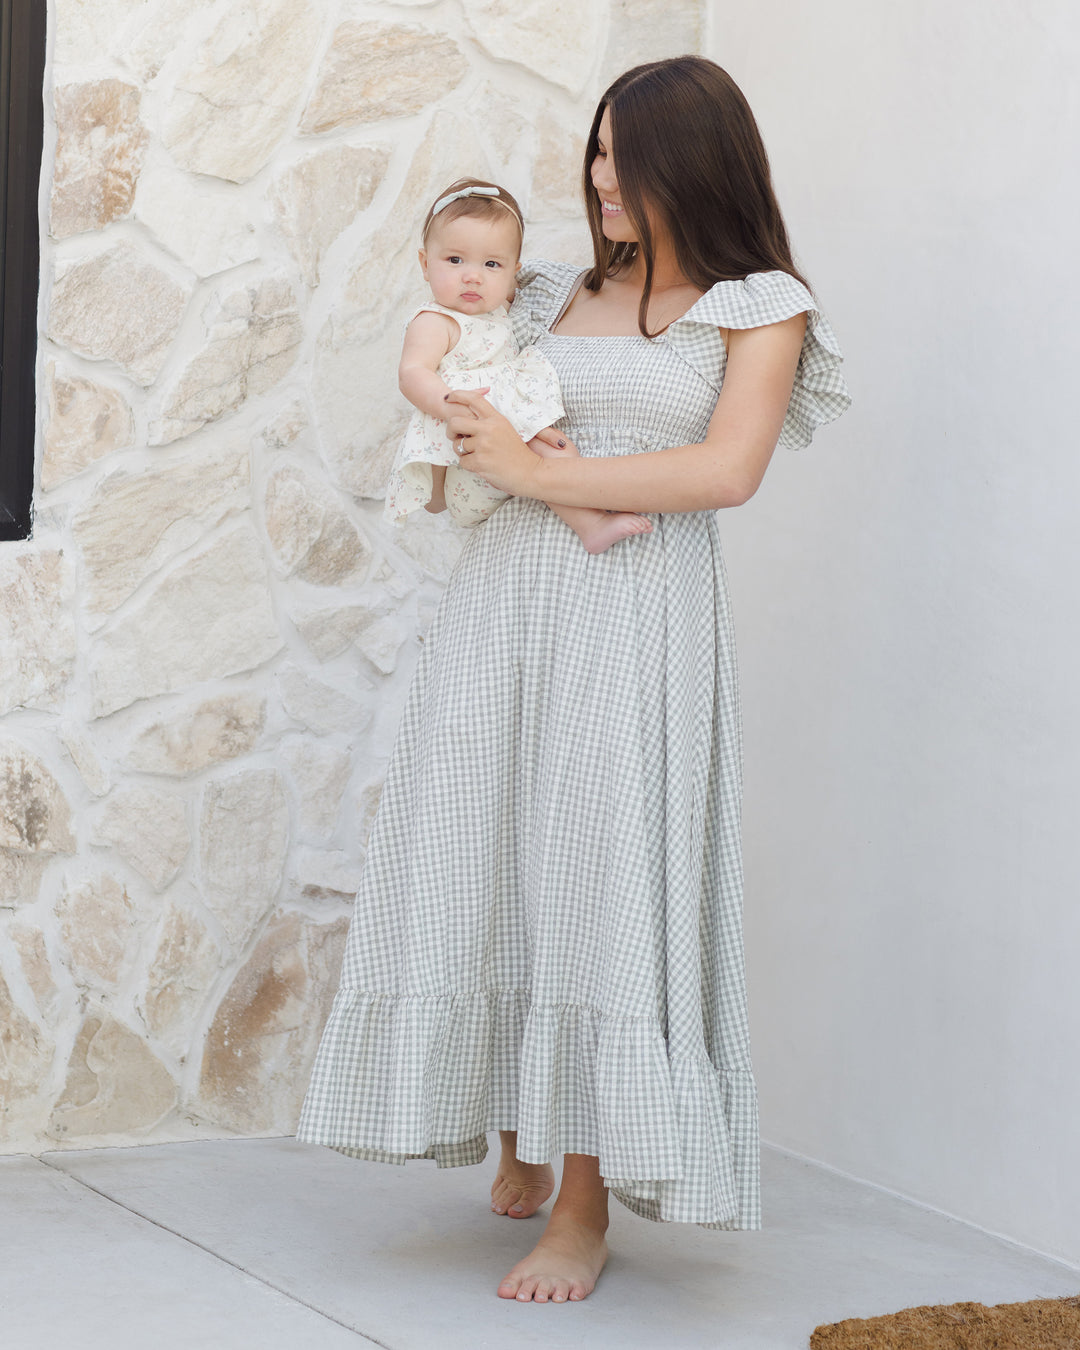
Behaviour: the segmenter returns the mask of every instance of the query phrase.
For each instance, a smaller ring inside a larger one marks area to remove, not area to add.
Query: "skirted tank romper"
[[[734,642],[715,512],[652,515],[653,530],[590,556],[565,523],[539,501],[513,497],[471,533],[441,601],[412,685],[370,842],[338,991],[315,1063],[297,1137],[373,1161],[433,1158],[440,1167],[481,1161],[489,1130],[517,1130],[517,1156],[538,1164],[566,1152],[596,1155],[606,1184],[621,1202],[645,1218],[736,1230],[760,1227],[756,1097],[748,1046],[741,929],[740,730]],[[799,447],[849,404],[835,338],[808,291],[783,272],[717,284],[659,338],[558,336],[549,332],[580,273],[574,266],[539,261],[524,268],[511,314],[520,346],[534,343],[557,369],[567,416],[560,424],[586,457],[634,454],[702,440],[722,384],[726,355],[719,328],[751,328],[807,312],[807,333],[780,444]]]

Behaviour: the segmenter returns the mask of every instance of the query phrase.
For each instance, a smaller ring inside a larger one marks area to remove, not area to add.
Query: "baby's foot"
[[[609,512],[598,509],[575,526],[575,531],[589,554],[599,554],[620,540],[652,531],[652,525],[646,517],[631,512]]]
[[[497,1291],[499,1298],[541,1302],[579,1301],[591,1293],[607,1258],[607,1245],[602,1230],[554,1214],[534,1250],[513,1268],[500,1284]]]
[[[491,1189],[491,1209],[497,1214],[517,1218],[530,1217],[550,1196],[554,1188],[554,1174],[551,1165],[524,1163],[517,1159],[511,1147],[504,1145],[498,1171]]]

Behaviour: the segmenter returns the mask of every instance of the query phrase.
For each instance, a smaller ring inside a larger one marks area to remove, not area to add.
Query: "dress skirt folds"
[[[428,635],[407,704],[370,842],[338,991],[318,1053],[297,1136],[361,1158],[390,1162],[426,1157],[448,1167],[481,1161],[490,1130],[516,1130],[518,1157],[538,1164],[566,1151],[594,1155],[615,1198],[645,1218],[740,1230],[760,1227],[757,1110],[748,1043],[741,932],[740,731],[735,651],[716,514],[711,512],[652,515],[653,530],[590,556],[570,529],[541,502],[511,498],[471,532]],[[726,355],[720,328],[750,328],[807,312],[807,336],[780,444],[798,446],[848,405],[835,338],[806,288],[779,271],[717,284],[659,338],[558,336],[548,332],[578,278],[579,268],[544,262],[526,265],[511,314],[520,346],[534,343],[557,370],[567,415],[560,424],[586,457],[634,454],[702,440],[722,384]]]

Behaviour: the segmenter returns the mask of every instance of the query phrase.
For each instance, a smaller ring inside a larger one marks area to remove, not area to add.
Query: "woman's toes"
[[[559,1302],[566,1301],[568,1297],[570,1287],[568,1282],[558,1281],[554,1285],[551,1294],[552,1301]]]
[[[543,1279],[538,1281],[534,1295],[534,1301],[539,1302],[548,1302],[554,1286],[550,1280]]]
[[[521,1281],[517,1278],[512,1276],[508,1276],[499,1284],[497,1292],[499,1297],[509,1299],[516,1298]]]
[[[508,1208],[520,1198],[520,1189],[504,1181],[494,1189],[492,1200],[492,1209],[499,1214],[505,1214]]]
[[[536,1278],[526,1278],[520,1283],[515,1296],[518,1301],[532,1301],[535,1294],[538,1281]]]
[[[570,1301],[578,1301],[585,1298],[589,1291],[583,1284],[578,1283],[574,1283],[570,1285],[569,1294]]]

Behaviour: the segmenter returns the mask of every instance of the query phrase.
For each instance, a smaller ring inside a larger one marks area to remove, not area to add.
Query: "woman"
[[[733,640],[715,510],[744,503],[758,487],[777,441],[797,447],[848,405],[835,340],[794,267],[757,128],[737,86],[713,62],[689,56],[637,67],[612,84],[598,107],[586,153],[585,191],[596,261],[589,271],[542,262],[524,270],[512,313],[520,343],[535,342],[560,375],[571,457],[538,458],[479,394],[458,393],[449,423],[465,466],[513,495],[467,542],[424,646],[372,837],[341,979],[297,1135],[367,1159],[434,1158],[441,1167],[479,1162],[492,1129],[503,1141],[491,1209],[518,1219],[532,1215],[554,1190],[551,1157],[564,1154],[562,1185],[540,1243],[500,1283],[499,1296],[542,1302],[584,1298],[605,1261],[608,1191],[641,1216],[734,1230],[759,1227],[756,1103],[748,1049],[741,945],[740,740]],[[655,528],[591,557],[543,501],[650,513]]]

